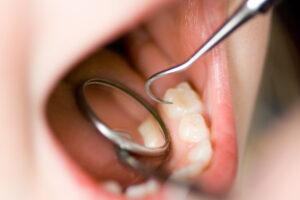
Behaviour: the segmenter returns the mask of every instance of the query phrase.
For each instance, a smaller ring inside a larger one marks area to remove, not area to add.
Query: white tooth
[[[138,128],[138,130],[142,136],[143,137],[144,145],[151,148],[157,147],[161,145],[162,137],[162,135],[157,123],[153,118],[154,117],[148,117]]]
[[[112,181],[105,181],[107,182],[103,182],[102,181],[101,186],[111,193],[116,194],[120,194],[122,193],[122,189],[120,185],[121,184],[116,183],[118,182]]]
[[[140,184],[138,185],[134,185],[127,188],[125,194],[127,197],[134,198],[139,198],[155,193],[158,189],[158,183],[154,180],[150,180],[145,183]]]
[[[212,157],[213,152],[211,144],[209,140],[207,139],[200,142],[200,143],[189,152],[188,157],[189,161],[194,162],[201,162],[206,166],[208,165]]]
[[[197,113],[195,114],[190,114],[183,117],[182,118],[180,122],[179,129],[179,135],[182,140],[189,142],[195,142],[195,143],[209,138],[209,131],[207,127],[204,119],[202,115]]]
[[[209,139],[205,139],[202,141],[198,143],[188,154],[188,159],[190,162],[190,164],[183,167],[179,169],[174,172],[173,173],[171,177],[177,179],[191,179],[195,177],[200,174],[203,170],[209,163],[211,159],[213,152]]]
[[[203,162],[199,161],[200,162],[195,162],[181,168],[173,172],[173,175],[172,173],[171,178],[178,179],[191,179],[197,176],[203,170],[205,166]]]
[[[181,83],[175,88],[168,89],[165,94],[164,99],[164,100],[174,103],[172,104],[163,104],[163,108],[168,117],[172,119],[176,119],[186,114],[193,113],[201,112],[203,107],[202,103],[197,94],[190,86],[187,82],[182,82],[184,83]]]

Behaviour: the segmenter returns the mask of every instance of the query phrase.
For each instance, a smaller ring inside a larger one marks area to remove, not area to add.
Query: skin
[[[275,120],[275,122],[269,126],[262,132],[260,138],[255,142],[253,144],[256,148],[251,148],[249,157],[249,169],[246,169],[246,173],[247,178],[234,193],[234,197],[232,199],[277,199],[287,198],[292,199],[298,199],[300,195],[297,185],[299,184],[299,160],[295,159],[300,150],[298,142],[299,136],[298,132],[299,128],[300,112],[299,101],[298,101],[288,109],[282,118]],[[280,173],[283,171],[287,172],[289,173]],[[271,156],[275,154],[277,156]]]
[[[19,199],[24,197],[42,199],[76,199],[95,198],[99,195],[90,179],[82,174],[79,168],[73,165],[73,160],[65,156],[64,149],[57,141],[53,140],[53,132],[50,128],[46,116],[46,106],[50,93],[59,80],[75,65],[89,54],[121,33],[131,28],[156,9],[171,2],[158,0],[144,1],[135,0],[119,1],[114,5],[114,1],[95,1],[87,3],[83,1],[63,1],[65,2],[45,0],[46,1],[33,1],[21,3],[13,1],[0,1],[0,44],[0,64],[3,77],[1,87],[1,96],[0,101],[1,111],[0,116],[1,120],[0,157],[5,164],[0,166],[0,187],[5,189],[0,191],[1,199]],[[225,49],[229,72],[239,148],[242,152],[260,78],[268,38],[269,16],[263,16],[255,19],[232,35],[220,48]],[[221,15],[226,16],[241,2],[237,1],[225,1]],[[130,77],[135,77],[141,84],[132,84],[136,90],[141,91],[143,86],[142,80],[133,72],[124,68],[124,73]],[[149,29],[154,26],[152,34],[157,36],[159,41],[159,34],[155,33],[155,26],[159,25],[155,18],[147,24]],[[180,59],[186,58],[198,44],[194,44]],[[127,81],[123,80],[126,85],[132,83]],[[176,55],[176,51],[168,53]],[[138,71],[146,72],[146,68]],[[118,13],[118,15],[111,15],[111,13]],[[204,37],[198,40],[203,41]],[[201,86],[199,90],[201,94]]]

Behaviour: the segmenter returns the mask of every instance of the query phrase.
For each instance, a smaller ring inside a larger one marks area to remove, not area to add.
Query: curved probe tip
[[[171,102],[160,99],[155,96],[154,95],[151,91],[150,86],[151,85],[153,81],[157,79],[157,77],[153,76],[151,77],[146,81],[145,88],[147,95],[153,100],[159,103],[168,104],[174,104]]]

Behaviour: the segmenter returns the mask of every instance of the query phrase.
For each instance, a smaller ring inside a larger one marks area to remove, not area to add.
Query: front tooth
[[[138,128],[138,130],[142,136],[143,137],[144,145],[147,147],[153,148],[157,147],[161,145],[161,141],[163,140],[162,135],[157,123],[153,118],[154,117],[148,117]]]
[[[209,138],[209,131],[207,127],[204,119],[202,115],[197,113],[195,114],[191,114],[183,116],[180,122],[179,129],[179,135],[182,140],[189,142],[198,142]]]
[[[103,182],[102,181],[101,186],[111,193],[116,194],[121,194],[122,192],[122,190],[121,185],[114,181],[105,181],[107,182]]]
[[[127,188],[125,194],[127,197],[134,198],[139,198],[155,193],[158,189],[158,183],[154,180],[150,180],[145,183],[144,183],[138,185],[134,185]]]
[[[163,108],[165,112],[170,119],[176,119],[186,114],[193,113],[201,112],[203,107],[202,103],[197,94],[190,86],[187,82],[184,82],[179,84],[176,88],[172,88],[167,90],[164,97],[164,101],[165,100],[173,103],[171,104],[165,104],[164,103]]]
[[[209,140],[207,139],[203,141],[202,141],[195,147],[189,152],[188,157],[189,161],[193,163],[194,162],[203,162],[204,166],[207,166],[209,163],[212,157],[213,152],[211,144]]]

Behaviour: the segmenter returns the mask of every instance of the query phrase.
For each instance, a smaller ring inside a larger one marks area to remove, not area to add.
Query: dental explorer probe
[[[258,14],[265,13],[274,5],[277,0],[246,0],[228,20],[199,48],[190,58],[183,63],[174,67],[164,70],[153,75],[148,79],[145,85],[145,89],[150,98],[157,102],[167,104],[172,104],[172,102],[162,100],[154,96],[150,89],[151,84],[156,80],[165,76],[182,71],[187,69],[204,54],[215,46],[229,35],[235,30],[250,19],[251,19]]]

